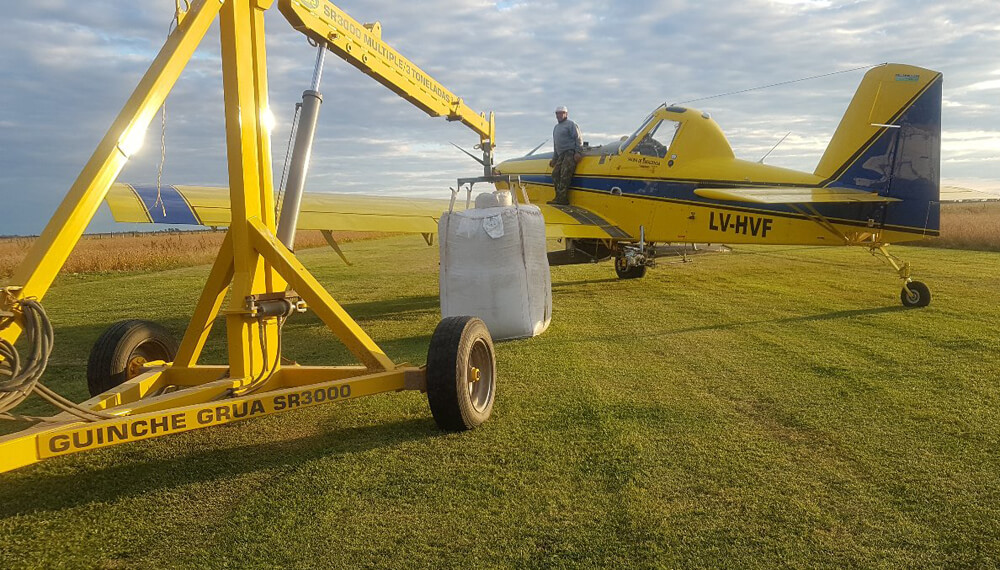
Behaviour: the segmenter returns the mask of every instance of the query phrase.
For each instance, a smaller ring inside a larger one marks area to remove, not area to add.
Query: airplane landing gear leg
[[[621,253],[615,257],[615,269],[617,276],[621,279],[633,279],[645,277],[647,266],[644,264],[634,265],[630,264],[630,259],[626,253]]]
[[[651,249],[652,245],[645,242],[645,227],[640,225],[640,239],[638,244],[620,244],[615,255],[615,269],[617,276],[621,279],[631,279],[642,278],[646,273],[646,269],[654,264],[655,250]]]
[[[872,255],[881,255],[897,272],[899,276],[903,281],[902,289],[900,293],[900,299],[903,305],[907,307],[923,307],[928,306],[931,300],[931,294],[929,288],[922,282],[912,280],[910,276],[910,266],[908,262],[903,262],[888,252],[885,245],[881,245],[871,248]]]

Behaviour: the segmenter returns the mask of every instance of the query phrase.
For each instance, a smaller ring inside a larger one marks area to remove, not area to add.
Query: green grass
[[[1000,254],[896,247],[935,294],[930,308],[903,310],[894,273],[869,255],[850,249],[740,247],[731,253],[700,256],[685,264],[665,260],[642,280],[617,281],[610,264],[553,268],[554,323],[542,337],[497,345],[500,385],[493,419],[475,432],[443,435],[434,426],[424,396],[414,393],[377,396],[61,458],[0,476],[0,567],[206,568],[451,567],[992,567],[1000,564],[1000,335],[996,285],[1000,278]],[[325,250],[306,251],[301,258],[395,360],[423,364],[430,335],[438,319],[436,250],[411,237],[350,244],[351,269]],[[202,267],[147,274],[62,277],[45,301],[56,329],[57,343],[47,383],[82,400],[88,347],[104,327],[121,318],[150,318],[181,332],[208,270]],[[288,323],[286,355],[309,364],[348,364],[348,356],[310,315]],[[219,362],[225,351],[218,334],[206,361]]]

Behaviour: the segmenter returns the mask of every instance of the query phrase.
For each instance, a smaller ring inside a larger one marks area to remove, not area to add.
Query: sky
[[[789,132],[788,137],[768,156],[765,163],[812,172],[864,73],[862,68],[884,62],[908,63],[944,73],[942,183],[994,189],[1000,186],[1000,10],[997,0],[950,2],[914,0],[700,0],[630,1],[340,0],[335,4],[361,22],[381,21],[383,39],[475,109],[497,113],[497,161],[522,155],[551,137],[554,107],[565,104],[591,144],[605,143],[633,131],[656,105],[696,100],[688,105],[709,112],[722,128],[739,158],[757,160]],[[0,24],[0,235],[31,235],[40,233],[163,43],[175,10],[172,0],[37,0],[6,4]],[[464,125],[430,117],[332,54],[327,60],[321,88],[324,98],[307,185],[307,191],[447,197],[457,178],[481,174],[481,167],[449,144],[471,148],[479,138]],[[119,182],[155,183],[163,149],[163,183],[227,185],[218,25],[213,26],[167,100],[165,129],[159,117],[151,123],[143,148],[127,163]],[[315,51],[274,6],[266,15],[271,108],[278,121],[272,135],[274,180],[281,178],[295,104],[311,81]],[[104,206],[89,231],[124,231],[138,228],[113,223]],[[710,97],[779,83],[783,85],[720,97]]]

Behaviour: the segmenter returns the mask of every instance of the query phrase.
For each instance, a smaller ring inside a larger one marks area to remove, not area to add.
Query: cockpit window
[[[643,122],[641,126],[630,136],[621,143],[619,147],[619,152],[620,152],[629,147],[639,134],[643,132],[654,119],[655,117],[655,112],[648,116]]]
[[[679,129],[680,122],[664,119],[647,132],[639,141],[632,150],[632,153],[652,157],[665,158],[670,147],[674,140]],[[641,128],[632,138],[634,139],[642,130]],[[631,140],[626,144],[630,144]]]

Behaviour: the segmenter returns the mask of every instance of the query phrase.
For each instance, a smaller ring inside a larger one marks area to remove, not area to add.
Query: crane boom
[[[485,159],[489,159],[495,146],[495,123],[493,114],[477,113],[469,107],[457,96],[381,39],[381,23],[361,24],[328,0],[279,0],[278,8],[293,27],[316,41],[327,45],[328,49],[433,117],[444,116],[450,121],[460,121],[478,134]]]

